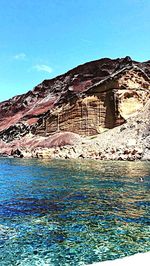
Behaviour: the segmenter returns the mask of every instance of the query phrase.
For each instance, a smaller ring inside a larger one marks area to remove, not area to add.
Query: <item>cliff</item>
[[[125,125],[134,124],[139,113],[142,110],[147,106],[149,100],[150,78],[150,61],[142,63],[134,61],[129,57],[113,60],[106,58],[87,63],[77,67],[62,75],[50,80],[45,80],[31,91],[27,93],[13,98],[7,101],[0,103],[0,150],[1,154],[13,154],[25,156],[20,150],[24,150],[26,154],[34,156],[33,153],[38,148],[42,149],[46,148],[53,149],[67,145],[76,145],[85,141],[89,143],[89,139],[93,136],[98,140],[98,137],[103,142],[103,137],[107,139],[110,147],[112,146],[109,140],[112,132],[116,132],[112,140],[114,145],[117,140],[118,128]],[[142,128],[143,131],[148,129]]]

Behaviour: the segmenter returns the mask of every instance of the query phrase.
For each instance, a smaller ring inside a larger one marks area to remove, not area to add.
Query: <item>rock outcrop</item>
[[[0,154],[11,155],[19,157],[27,157],[72,158],[121,159],[119,160],[149,158],[149,117],[146,115],[149,114],[150,66],[150,61],[142,63],[133,61],[129,57],[113,60],[106,58],[84,64],[73,69],[65,74],[50,80],[46,80],[27,93],[13,98],[0,104]]]

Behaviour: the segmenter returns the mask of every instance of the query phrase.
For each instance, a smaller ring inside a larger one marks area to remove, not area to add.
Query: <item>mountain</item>
[[[58,77],[49,80],[45,80],[31,91],[25,94],[13,97],[12,99],[0,103],[0,154],[19,156],[33,156],[37,154],[37,149],[43,150],[48,149],[48,154],[58,149],[64,147],[63,149],[69,148],[82,143],[89,143],[89,140],[94,139],[106,138],[105,143],[114,131],[125,125],[131,125],[136,121],[139,114],[149,102],[150,76],[150,61],[141,63],[134,61],[129,57],[118,59],[113,59],[105,58],[87,63],[79,66]],[[117,130],[115,136],[112,141],[117,143]],[[148,131],[148,127],[142,130]]]

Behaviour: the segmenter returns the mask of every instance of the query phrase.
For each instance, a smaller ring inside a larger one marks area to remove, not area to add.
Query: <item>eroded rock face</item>
[[[149,98],[149,92],[150,86],[149,77],[141,69],[134,65],[132,66],[128,66],[114,73],[107,78],[102,80],[84,91],[80,92],[80,94],[72,95],[68,101],[59,105],[39,121],[37,127],[33,129],[32,133],[43,135],[52,134],[58,131],[65,131],[65,130],[88,136],[98,134],[106,130],[122,124],[129,118],[134,115],[145,105]]]
[[[90,95],[84,98],[80,98],[76,100],[76,101],[72,103],[70,102],[61,106],[57,108],[50,114],[43,118],[43,119],[35,129],[33,129],[32,133],[40,135],[45,135],[52,134],[58,131],[68,131],[76,133],[87,136],[97,134],[103,132],[105,128],[109,129],[115,127],[116,119],[118,118],[117,114],[118,110],[115,109],[115,105],[114,96],[112,91],[107,91],[109,92],[105,92],[98,94],[94,95]],[[124,122],[123,118],[120,123]]]
[[[133,61],[127,56],[126,58],[113,60],[106,58],[84,64],[75,68],[64,74],[53,79],[44,81],[26,94],[21,95],[4,102],[0,103],[0,139],[6,142],[10,142],[16,139],[20,139],[27,134],[31,133],[35,135],[44,137],[58,133],[67,131],[86,136],[95,135],[122,124],[128,119],[137,113],[145,104],[148,100],[149,96],[150,82],[150,61],[140,63]]]
[[[80,143],[74,142],[74,145],[69,146],[57,147],[54,149],[47,149],[47,147],[44,149],[39,148],[34,150],[33,157],[44,158],[61,158],[65,159],[72,158],[76,159],[79,158],[88,158],[102,160],[127,160],[131,161],[136,160],[150,160],[150,106],[150,99],[143,108],[134,117],[130,117],[126,123],[102,134],[97,135],[93,137],[80,138]]]
[[[87,158],[101,160],[127,160],[131,161],[136,160],[150,160],[150,99],[138,114],[129,118],[126,123],[120,126],[116,127],[101,134],[95,136],[89,137],[82,137],[77,134],[69,132],[59,133],[46,137],[37,135],[28,134],[20,139],[16,139],[8,143],[1,140],[0,143],[0,149],[1,155],[6,156],[12,156],[21,158],[24,157],[28,158],[33,157],[33,158],[64,159],[70,159]]]

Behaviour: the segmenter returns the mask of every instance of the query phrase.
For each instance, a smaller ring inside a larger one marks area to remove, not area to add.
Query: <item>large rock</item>
[[[135,113],[146,103],[149,93],[150,62],[139,63],[131,60],[131,58],[127,57],[122,59],[113,59],[105,58],[84,64],[73,69],[62,75],[50,80],[45,80],[31,91],[25,94],[17,96],[7,101],[0,103],[0,138],[6,141],[11,141],[18,136],[20,131],[21,136],[30,131],[34,134],[46,135],[55,133],[59,130],[64,131],[69,131],[85,135],[91,135],[100,133],[106,128],[112,128],[125,122],[126,119]],[[14,134],[14,130],[19,133]]]
[[[50,80],[45,80],[31,91],[27,93],[13,98],[7,101],[0,103],[0,153],[21,157],[24,156],[34,156],[39,154],[44,157],[43,152],[49,157],[74,158],[117,159],[124,160],[149,159],[149,150],[150,146],[149,135],[149,105],[150,73],[150,61],[142,63],[136,62],[127,56],[126,58],[113,60],[106,58],[84,64],[73,69],[65,74]],[[65,145],[64,149],[60,148]],[[82,139],[79,135],[83,135]],[[74,146],[73,150],[71,146]]]

